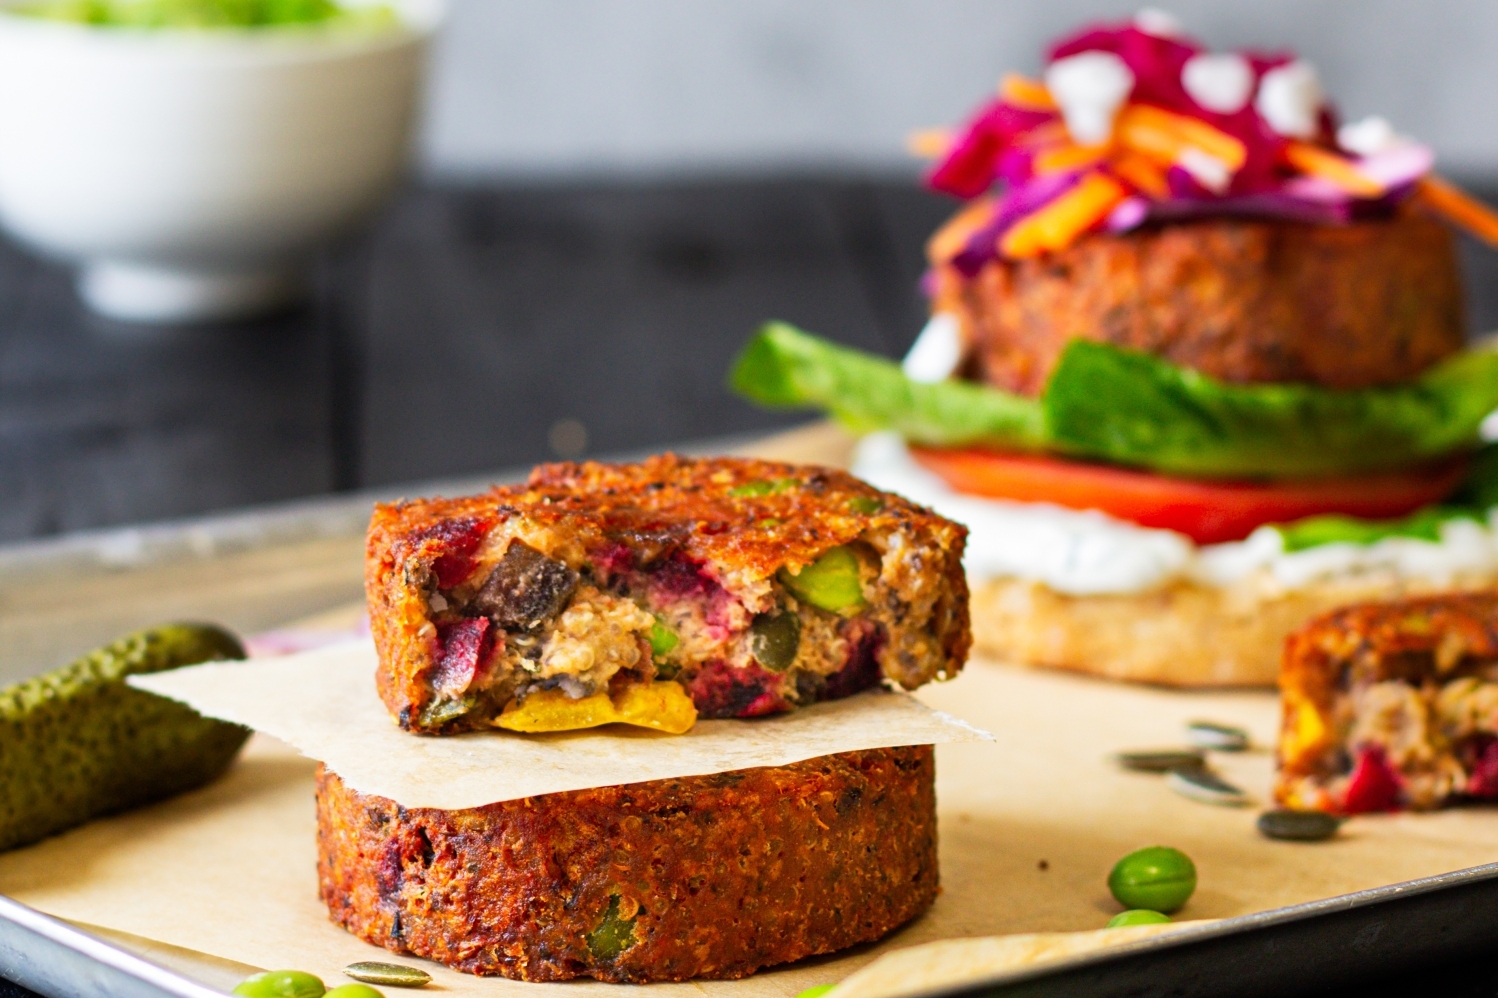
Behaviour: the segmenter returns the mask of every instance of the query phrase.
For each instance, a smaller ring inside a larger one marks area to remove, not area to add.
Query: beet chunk
[[[504,628],[524,630],[532,628],[561,611],[577,586],[579,579],[578,573],[559,561],[549,558],[519,540],[512,540],[501,560],[474,598],[469,610],[488,616]]]

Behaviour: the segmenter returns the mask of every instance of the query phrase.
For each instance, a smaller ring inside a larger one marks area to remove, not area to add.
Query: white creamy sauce
[[[1093,511],[1078,511],[1049,504],[1002,501],[959,494],[915,462],[899,436],[880,432],[863,438],[855,453],[852,472],[876,487],[902,495],[970,528],[965,566],[973,579],[1016,578],[1042,583],[1059,592],[1080,595],[1139,593],[1180,579],[1223,587],[1265,570],[1282,587],[1293,590],[1324,579],[1375,571],[1440,582],[1464,573],[1498,571],[1498,508],[1486,524],[1456,519],[1443,524],[1441,542],[1395,537],[1367,545],[1335,543],[1287,554],[1278,531],[1262,527],[1244,541],[1200,546],[1174,531],[1146,528]]]

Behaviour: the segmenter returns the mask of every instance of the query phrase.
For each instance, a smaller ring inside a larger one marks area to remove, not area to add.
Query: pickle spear
[[[205,661],[245,658],[243,646],[231,633],[212,625],[174,624],[130,634],[63,667],[0,691],[0,850],[28,844],[96,817],[161,799],[201,785],[224,771],[249,735],[247,728],[204,717],[178,702],[127,686],[125,675],[156,672]]]

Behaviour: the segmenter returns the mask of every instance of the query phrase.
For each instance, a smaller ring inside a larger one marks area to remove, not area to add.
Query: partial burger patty
[[[377,506],[369,531],[366,582],[382,699],[404,729],[430,733],[483,727],[539,690],[559,690],[575,700],[659,680],[679,682],[704,717],[755,716],[856,692],[887,678],[909,689],[959,672],[970,644],[966,586],[961,566],[965,528],[834,470],[738,459],[690,460],[666,454],[635,465],[561,464],[538,467],[526,485],[461,499],[436,499]]]
[[[956,314],[975,350],[970,374],[999,388],[1039,396],[1067,341],[1084,338],[1145,351],[1228,382],[1309,382],[1340,390],[1401,383],[1464,347],[1462,293],[1452,234],[1441,224],[1409,208],[1390,220],[1331,225],[1221,218],[1156,226],[1121,235],[1095,234],[1058,253],[1022,261],[992,260],[970,280],[950,266],[938,268],[935,310]]]
[[[875,940],[929,908],[938,890],[933,755],[930,745],[839,754],[784,766],[553,794],[464,810],[404,809],[388,799],[356,793],[323,767],[317,777],[319,891],[334,920],[370,943],[436,960],[466,972],[535,981],[557,981],[586,976],[618,983],[744,977],[764,967]]]
[[[1454,799],[1498,800],[1498,593],[1471,593],[1363,604],[1330,613],[1289,636],[1280,673],[1283,705],[1276,798],[1293,807],[1347,812],[1432,809]]]

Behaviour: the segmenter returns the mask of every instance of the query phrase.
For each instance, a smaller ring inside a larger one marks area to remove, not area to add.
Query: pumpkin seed
[[[431,976],[426,972],[418,968],[383,962],[368,961],[351,964],[342,971],[347,976],[361,982],[396,987],[421,987],[431,982]]]
[[[1206,721],[1197,721],[1189,724],[1187,728],[1187,738],[1191,744],[1201,749],[1231,752],[1245,751],[1251,742],[1248,733],[1242,728]]]
[[[1175,792],[1197,801],[1210,804],[1228,806],[1242,806],[1249,803],[1248,795],[1244,791],[1222,779],[1210,770],[1202,766],[1174,768],[1167,775],[1167,783]]]
[[[1140,751],[1119,753],[1114,756],[1115,761],[1125,769],[1142,772],[1163,773],[1178,768],[1195,766],[1199,767],[1205,764],[1204,754],[1197,750],[1162,750],[1158,751]]]
[[[1328,839],[1335,835],[1341,826],[1343,819],[1323,812],[1281,809],[1263,812],[1257,820],[1257,826],[1262,835],[1272,839],[1294,841],[1320,841]]]

